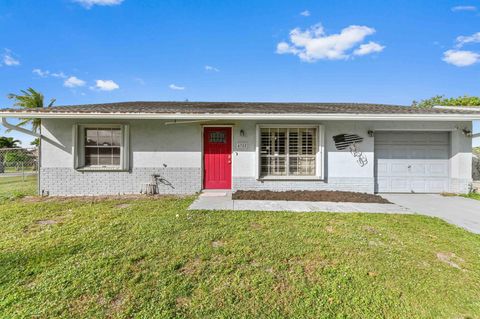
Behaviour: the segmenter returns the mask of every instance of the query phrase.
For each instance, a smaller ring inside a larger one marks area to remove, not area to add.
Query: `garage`
[[[439,193],[449,191],[449,155],[450,153],[449,132],[403,132],[375,132],[375,175],[376,181],[375,185],[377,193]]]

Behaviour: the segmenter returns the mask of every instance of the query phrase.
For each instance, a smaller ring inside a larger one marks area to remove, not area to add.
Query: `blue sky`
[[[32,87],[57,100],[57,105],[134,100],[247,101],[275,101],[362,102],[404,104],[438,94],[451,96],[480,94],[480,1],[318,1],[284,0],[246,1],[230,0],[204,1],[66,0],[1,0],[0,5],[0,107],[11,107],[6,94]],[[11,133],[28,144],[29,138]]]

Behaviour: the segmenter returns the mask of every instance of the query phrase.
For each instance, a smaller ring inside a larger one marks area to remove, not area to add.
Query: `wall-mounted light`
[[[465,136],[470,137],[472,136],[472,131],[468,130],[469,129],[464,128],[462,131]]]
[[[374,137],[374,131],[372,130],[368,130],[368,132],[367,132],[369,137]]]
[[[242,128],[240,131],[240,136],[243,137],[245,136],[245,132]]]

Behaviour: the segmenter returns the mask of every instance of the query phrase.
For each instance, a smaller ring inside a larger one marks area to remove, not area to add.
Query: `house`
[[[159,193],[174,194],[192,194],[205,189],[250,190],[339,190],[371,193],[397,192],[414,193],[467,192],[472,181],[472,120],[480,119],[480,112],[466,109],[419,109],[403,106],[344,103],[239,103],[175,102],[126,102],[104,104],[65,106],[31,110],[21,109],[0,110],[3,125],[12,127],[6,119],[10,117],[41,118],[41,155],[39,180],[39,193],[53,195],[82,195],[135,194],[144,191],[153,180]]]

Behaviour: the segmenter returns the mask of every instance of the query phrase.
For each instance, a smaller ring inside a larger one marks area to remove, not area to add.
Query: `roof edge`
[[[438,105],[440,106],[433,106],[434,109],[450,110],[454,110],[471,111],[480,111],[480,106],[470,106],[466,107],[458,106],[442,106]]]
[[[465,121],[480,120],[480,113],[465,114],[459,113],[438,113],[408,114],[400,113],[396,114],[388,113],[367,114],[359,113],[333,113],[313,114],[296,113],[282,114],[260,113],[251,113],[207,114],[185,113],[82,113],[46,113],[24,112],[16,112],[0,111],[0,118],[29,118],[52,119],[94,119],[139,120],[158,119],[173,120],[177,119],[188,120],[298,120],[302,121],[313,120],[356,120],[360,121],[377,120],[440,121]]]

